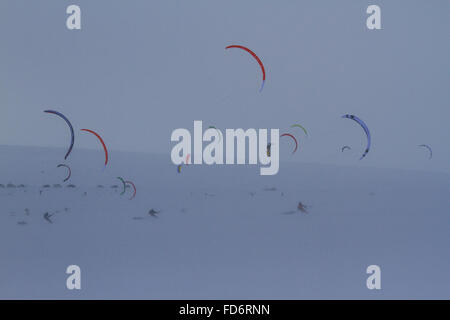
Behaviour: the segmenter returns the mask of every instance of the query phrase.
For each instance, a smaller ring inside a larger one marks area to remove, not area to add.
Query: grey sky
[[[0,8],[0,144],[67,147],[69,137],[64,122],[43,113],[44,109],[53,108],[67,114],[77,130],[75,148],[99,148],[98,141],[78,130],[89,127],[101,133],[110,149],[162,153],[170,155],[172,130],[182,127],[192,130],[193,120],[203,120],[205,125],[213,125],[219,128],[275,128],[293,133],[299,138],[300,151],[292,158],[290,140],[282,141],[280,155],[282,160],[428,169],[450,172],[449,117],[450,87],[449,57],[450,1],[345,1],[137,1],[122,1],[1,0]],[[348,113],[357,114],[371,128],[373,147],[366,159],[357,162],[365,146],[365,134],[356,124],[339,116]],[[223,50],[229,44],[242,44],[254,50],[261,58],[266,68],[267,76],[264,90],[260,94],[261,75],[258,65],[245,53],[238,50]],[[82,12],[82,31],[69,31],[66,27],[66,7],[71,4],[80,4]],[[381,6],[382,30],[369,31],[366,27],[366,8],[370,3]],[[309,129],[310,137],[305,139],[301,132],[288,128],[295,121]],[[426,152],[416,146],[423,143],[433,146],[434,158],[429,162]],[[339,148],[346,144],[352,147],[352,153],[342,155]]]

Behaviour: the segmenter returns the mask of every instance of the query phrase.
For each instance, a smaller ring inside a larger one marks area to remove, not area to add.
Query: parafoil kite
[[[291,138],[293,139],[295,143],[295,147],[293,152],[291,153],[295,153],[296,152],[298,147],[298,143],[296,139],[293,135],[286,133],[282,134],[280,137],[286,136]]]
[[[420,147],[424,147],[428,149],[429,153],[429,159],[431,159],[433,154],[432,151],[431,147],[425,144],[422,144],[418,146]]]
[[[81,129],[81,131],[85,131],[90,133],[96,136],[101,143],[103,147],[105,155],[105,166],[107,165],[108,161],[108,151],[104,142],[100,135],[93,131],[88,129]]]
[[[265,69],[263,64],[259,57],[251,50],[243,46],[239,45],[232,45],[228,46],[224,49],[234,48],[238,48],[244,50],[253,56],[253,57],[258,63],[262,71],[262,83],[261,87],[259,91],[261,92],[264,86],[265,82]]]
[[[122,182],[123,186],[123,192],[122,190],[121,195],[123,195],[125,193],[126,189],[126,184],[123,178],[121,177],[117,177],[117,179],[118,179]]]
[[[66,116],[65,116],[61,113],[57,111],[51,110],[46,110],[43,112],[47,113],[54,114],[62,118],[66,122],[69,127],[71,135],[71,140],[69,148],[64,158],[66,160],[67,158],[71,152],[74,144],[74,132],[73,127],[71,123]]]
[[[297,127],[301,129],[302,129],[306,136],[308,136],[308,134],[306,130],[302,125],[298,124],[294,124],[290,126],[292,127],[290,128]]]
[[[136,193],[136,188],[133,182],[129,181],[125,181],[126,184],[129,184],[133,186],[134,192],[130,199],[128,200],[131,200],[135,197]]]
[[[348,150],[352,149],[350,147],[346,145],[347,146],[343,146],[341,149],[341,153],[342,152],[346,149],[350,149]]]
[[[62,181],[65,182],[71,177],[71,171],[70,167],[64,164],[60,164],[56,166],[59,168],[60,167],[64,167],[68,169],[68,176]]]
[[[363,159],[366,156],[370,149],[371,143],[371,137],[370,132],[366,124],[359,118],[353,115],[345,114],[347,115],[343,115],[342,118],[346,118],[351,119],[357,122],[363,129],[367,137],[367,145],[365,150],[359,160]]]

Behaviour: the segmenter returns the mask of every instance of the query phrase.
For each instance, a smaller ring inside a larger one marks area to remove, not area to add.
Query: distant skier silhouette
[[[157,211],[152,208],[148,213],[150,213],[148,214],[155,218],[158,218],[157,214],[161,213],[159,212],[161,211]]]
[[[307,206],[303,204],[301,203],[303,202],[299,202],[297,208],[300,211],[304,213],[308,213],[307,208]]]
[[[51,219],[50,218],[54,215],[52,214],[47,213],[49,212],[45,212],[43,216],[45,220],[49,222],[49,223],[53,223]]]

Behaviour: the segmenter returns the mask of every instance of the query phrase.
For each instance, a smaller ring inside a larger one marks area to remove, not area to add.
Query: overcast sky
[[[164,153],[170,162],[171,132],[178,127],[193,130],[193,120],[203,120],[205,126],[213,125],[219,128],[280,128],[281,133],[292,132],[299,138],[300,150],[292,157],[290,140],[281,141],[281,160],[412,168],[450,172],[450,62],[450,0],[360,1],[349,0],[309,1],[200,1],[88,0],[82,1],[42,0],[38,1],[2,0],[0,4],[0,144],[68,147],[69,135],[65,123],[42,111],[49,108],[61,111],[71,119],[76,131],[75,148],[101,148],[93,137],[79,132],[82,127],[100,132],[110,150]],[[366,144],[364,132],[356,123],[339,117],[348,113],[355,114],[366,122],[372,132],[372,149],[364,160],[358,161]],[[82,12],[82,30],[72,32],[66,28],[66,7],[71,4],[80,5]],[[230,43],[247,46],[258,54],[266,68],[266,84],[260,93],[261,71],[249,54],[237,49],[224,50]],[[367,30],[366,25],[366,7],[377,3],[381,8],[382,30]],[[302,124],[310,132],[307,139],[300,131],[289,128],[294,121]],[[431,162],[425,149],[416,146],[420,144],[431,144],[434,153]],[[341,154],[340,147],[350,145],[353,149]]]

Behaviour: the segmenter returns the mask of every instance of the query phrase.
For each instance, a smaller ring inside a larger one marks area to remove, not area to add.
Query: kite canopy
[[[347,146],[343,146],[341,149],[341,153],[342,152],[346,149],[350,149],[348,150],[352,149],[350,147],[346,145]]]
[[[249,48],[239,45],[231,45],[229,46],[228,46],[224,49],[234,48],[238,48],[243,50],[247,52],[252,55],[252,56],[258,63],[262,71],[262,83],[261,87],[259,91],[261,92],[264,86],[265,82],[266,75],[265,74],[265,69],[263,64],[259,57],[251,50]]]
[[[85,131],[90,133],[96,136],[101,143],[103,147],[105,155],[105,166],[107,165],[108,161],[108,151],[104,142],[100,135],[93,131],[94,130],[86,129],[81,129],[81,131]]]
[[[424,147],[428,149],[429,153],[429,159],[432,159],[433,154],[432,150],[430,146],[425,144],[417,145],[420,147]]]
[[[220,130],[219,130],[214,126],[209,126],[209,128],[215,129],[217,132],[219,136],[219,140],[220,142],[222,138],[222,134]]]
[[[68,176],[62,181],[65,182],[71,177],[71,171],[70,167],[64,164],[60,164],[56,166],[59,168],[60,167],[64,167],[68,169]]]
[[[133,182],[129,181],[125,181],[126,184],[131,184],[134,190],[134,193],[133,194],[129,200],[132,200],[136,195],[136,188]]]
[[[117,177],[117,179],[118,179],[122,182],[123,186],[123,192],[122,190],[121,195],[123,195],[125,193],[126,189],[126,184],[123,178],[121,177]]]
[[[365,150],[359,160],[363,159],[366,156],[370,149],[371,143],[371,137],[370,132],[366,124],[359,118],[357,116],[346,114],[347,115],[343,115],[342,118],[347,118],[356,121],[363,129],[367,137],[367,145]]]
[[[294,124],[290,126],[292,127],[290,128],[297,127],[301,129],[302,129],[306,136],[308,136],[308,134],[306,130],[302,125],[298,124]]]
[[[70,153],[71,153],[74,143],[74,132],[73,127],[71,123],[66,116],[65,116],[61,113],[57,111],[51,110],[46,110],[43,112],[47,113],[54,114],[60,117],[66,122],[69,127],[71,135],[71,140],[69,148],[64,158],[66,160]]]
[[[286,136],[289,137],[293,139],[295,143],[295,147],[292,153],[294,154],[297,151],[298,147],[298,143],[296,139],[293,135],[286,133],[282,134],[280,137]]]

